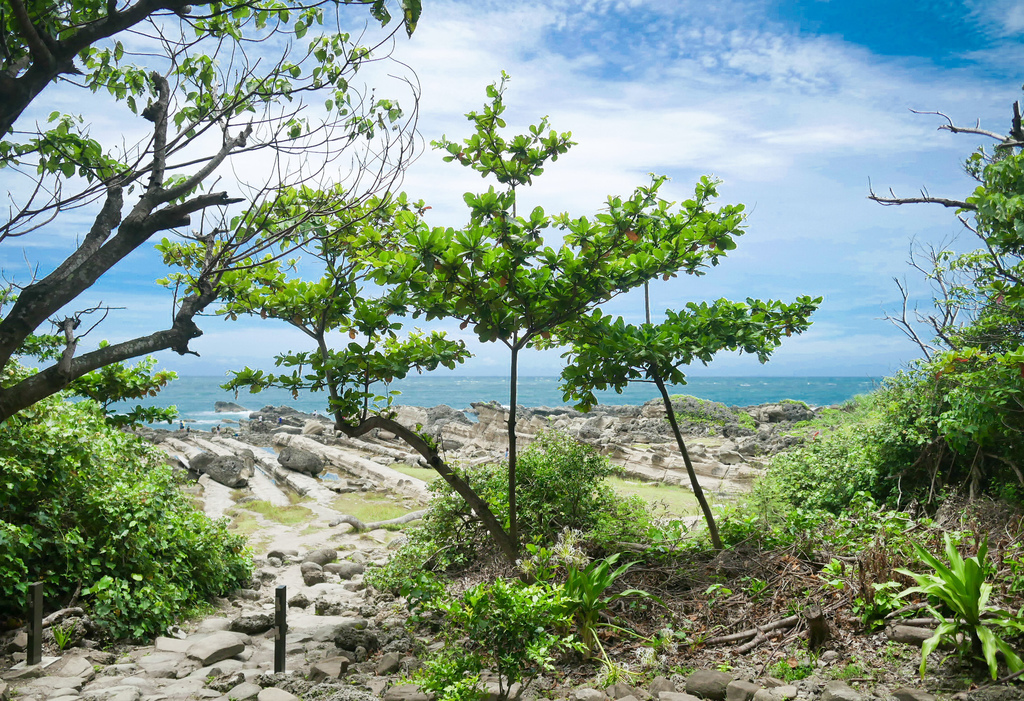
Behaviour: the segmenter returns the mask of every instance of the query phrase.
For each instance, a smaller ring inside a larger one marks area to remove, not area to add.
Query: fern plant
[[[902,568],[897,571],[914,579],[918,586],[907,589],[900,596],[921,593],[940,601],[952,614],[949,618],[929,604],[926,610],[939,621],[934,635],[923,642],[920,675],[925,673],[928,655],[944,642],[957,646],[961,654],[984,660],[993,679],[997,678],[998,662],[997,655],[1001,652],[1005,658],[1010,672],[1015,673],[1024,669],[1024,664],[1020,657],[998,632],[1024,632],[1024,620],[1019,616],[988,604],[993,586],[986,581],[987,536],[982,541],[975,556],[966,559],[961,556],[949,534],[944,534],[945,553],[949,562],[948,566],[919,545],[914,543],[918,556],[934,570],[934,574],[918,574]]]

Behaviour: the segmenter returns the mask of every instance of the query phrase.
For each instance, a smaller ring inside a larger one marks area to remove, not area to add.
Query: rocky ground
[[[293,526],[246,512],[257,525],[249,536],[258,556],[252,586],[216,602],[209,614],[145,645],[103,647],[90,640],[89,621],[71,610],[59,624],[78,630],[80,639],[60,651],[50,627],[44,637],[44,664],[26,667],[24,631],[0,641],[0,699],[130,701],[201,699],[280,701],[295,699],[426,701],[426,697],[403,679],[440,643],[407,628],[402,603],[368,589],[363,582],[364,569],[384,562],[403,536],[379,523],[365,523],[336,509],[338,494],[367,494],[403,505],[413,520],[426,501],[426,485],[389,467],[416,460],[387,434],[359,441],[337,438],[324,419],[268,406],[235,431],[212,434],[188,431],[148,433],[177,463],[204,472],[193,489],[208,515],[219,517],[252,499],[285,507],[297,501],[314,515]],[[856,638],[840,628],[821,655],[808,657],[794,629],[788,629],[748,654],[733,646],[698,646],[702,651],[669,644],[655,657],[627,645],[614,648],[621,673],[613,685],[599,665],[570,661],[522,692],[522,697],[568,698],[577,700],[746,701],[866,701],[870,698],[930,701],[929,689],[945,695],[951,690],[923,684],[915,679],[916,650],[888,643],[881,634]],[[800,404],[747,408],[745,420],[730,409],[702,406],[687,425],[702,481],[709,480],[713,491],[743,490],[759,472],[761,457],[785,445],[792,420],[814,415]],[[680,467],[655,405],[640,407],[601,407],[592,414],[543,409],[525,412],[517,428],[526,441],[541,428],[560,428],[595,443],[636,475],[666,480],[679,479]],[[493,405],[474,405],[477,423],[448,408],[400,410],[401,420],[422,425],[441,439],[449,460],[486,461],[503,454],[503,409]],[[281,585],[287,593],[286,673],[274,674],[274,596]],[[805,671],[803,680],[784,673],[786,668]],[[317,477],[329,472],[340,478],[328,481]],[[718,598],[717,606],[730,606],[728,598]],[[990,694],[1009,691],[1004,687],[992,687]]]

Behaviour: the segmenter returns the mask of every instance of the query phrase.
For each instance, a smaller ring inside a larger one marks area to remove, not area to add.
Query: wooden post
[[[274,660],[274,669],[275,673],[281,673],[285,671],[287,621],[286,623],[287,607],[286,585],[280,585],[276,587],[275,606],[275,626],[276,630]]]
[[[29,585],[30,626],[29,624],[28,641],[27,666],[38,665],[41,661],[42,627],[43,597],[43,582],[37,582]]]

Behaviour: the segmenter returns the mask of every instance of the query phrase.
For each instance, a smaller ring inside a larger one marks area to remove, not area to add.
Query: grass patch
[[[241,505],[241,508],[257,513],[270,520],[286,525],[295,525],[308,521],[314,517],[314,512],[306,507],[294,504],[287,506],[274,506],[270,502],[262,500],[254,500]]]
[[[260,528],[259,520],[256,517],[237,508],[230,508],[225,513],[231,520],[229,530],[246,537],[250,536]]]
[[[370,492],[355,492],[347,494],[342,494],[331,501],[332,508],[341,513],[353,516],[365,523],[388,520],[408,514],[411,510],[391,501],[392,497],[385,494]]]
[[[688,490],[678,486],[652,482],[631,481],[616,477],[611,477],[608,481],[617,494],[625,496],[635,495],[640,497],[646,502],[650,504],[657,502],[662,503],[666,506],[668,514],[680,516],[692,515],[699,513],[699,506],[693,493]]]
[[[404,464],[390,466],[395,470],[401,473],[414,478],[419,479],[429,484],[441,476],[435,470],[427,468],[416,467]]]
[[[795,423],[784,435],[807,437],[817,434],[830,433],[849,425],[863,423],[874,419],[875,401],[871,395],[858,395],[843,404],[838,409],[828,408],[822,409],[814,419]]]

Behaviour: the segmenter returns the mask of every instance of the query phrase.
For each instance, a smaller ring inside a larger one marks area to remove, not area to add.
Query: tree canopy
[[[188,343],[202,333],[195,320],[217,298],[224,275],[307,242],[309,221],[358,206],[393,182],[409,159],[416,113],[392,100],[362,93],[350,83],[362,64],[385,57],[380,44],[362,46],[341,30],[344,5],[365,5],[372,17],[386,25],[392,20],[386,0],[243,1],[201,2],[139,0],[130,2],[12,0],[0,21],[4,53],[0,61],[0,164],[10,180],[10,218],[0,225],[0,245],[7,250],[46,235],[64,245],[64,259],[51,268],[10,280],[0,303],[0,365],[5,367],[20,354],[31,353],[36,334],[59,336],[63,352],[38,372],[0,389],[0,421],[102,366],[165,349],[191,354]],[[169,325],[143,331],[135,338],[79,352],[79,342],[115,309],[76,303],[86,290],[157,234],[168,235],[161,249],[168,264],[188,271],[165,280],[174,291]],[[80,91],[101,109],[110,106],[120,112],[125,134],[94,134],[86,115],[48,109],[48,97],[56,91]],[[221,170],[241,157],[265,159],[253,178],[220,184]],[[387,34],[413,30],[421,12],[419,0],[403,0]],[[82,211],[92,222],[79,229]]]

